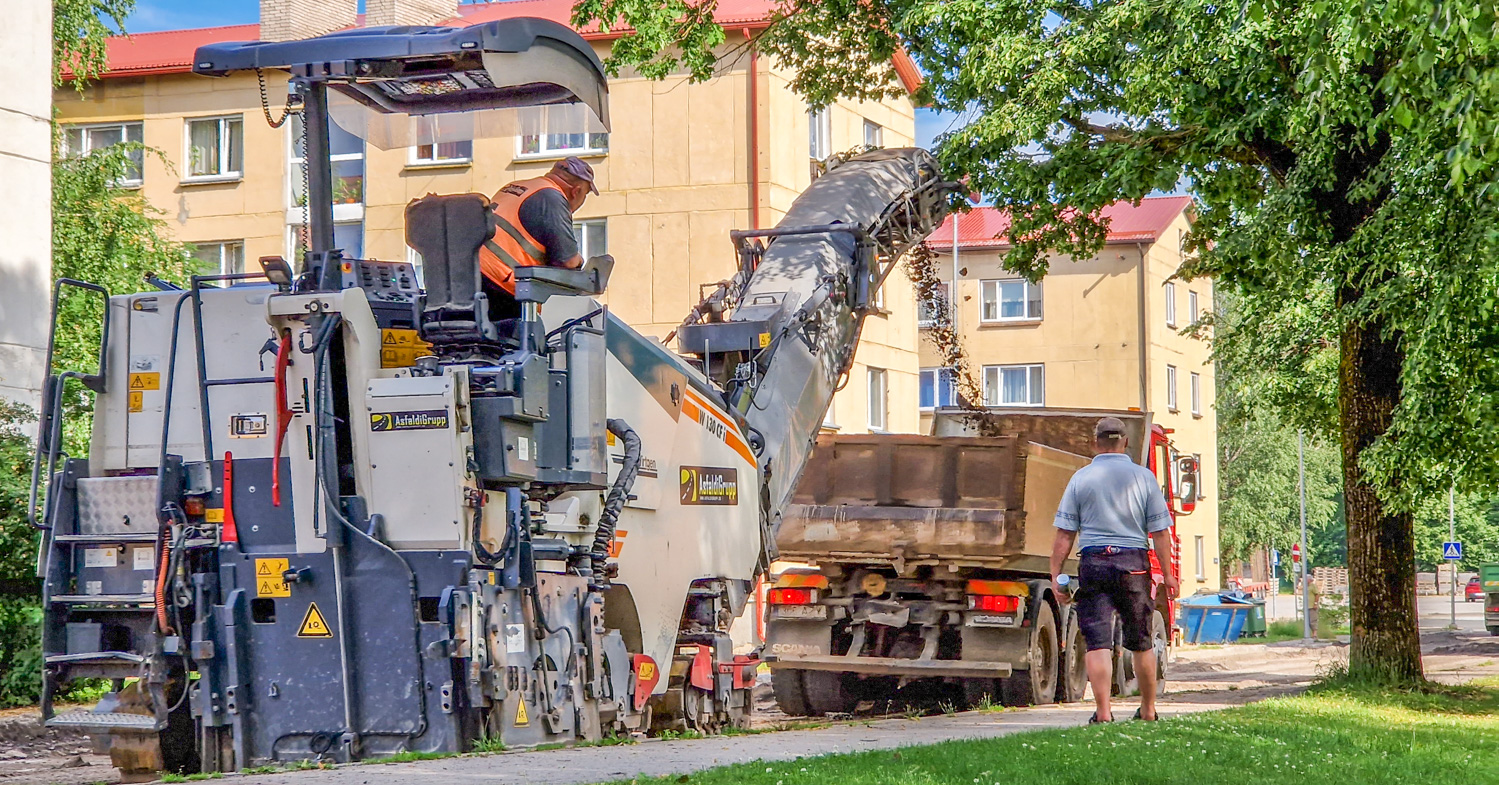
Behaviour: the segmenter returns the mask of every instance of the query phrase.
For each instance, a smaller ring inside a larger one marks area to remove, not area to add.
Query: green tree
[[[1452,34],[1429,45],[1433,0],[1400,0],[1390,12],[1370,0],[1312,3],[1259,0],[1228,6],[1202,0],[779,0],[777,17],[756,43],[795,75],[793,86],[815,104],[841,96],[872,97],[893,91],[888,56],[905,45],[928,77],[922,95],[937,109],[966,113],[970,122],[942,137],[938,153],[952,176],[961,176],[1013,217],[1006,265],[1030,277],[1044,275],[1049,251],[1086,259],[1106,240],[1100,208],[1187,183],[1199,210],[1182,276],[1212,275],[1261,313],[1293,312],[1320,298],[1328,304],[1306,336],[1318,342],[1284,359],[1300,363],[1323,347],[1336,356],[1335,415],[1328,429],[1340,447],[1352,588],[1350,669],[1375,677],[1411,682],[1423,678],[1413,593],[1414,511],[1419,500],[1458,481],[1475,489],[1499,483],[1495,457],[1499,286],[1494,189],[1462,192],[1450,153],[1465,171],[1499,153],[1475,148],[1447,105],[1453,92],[1495,81],[1491,7],[1472,1],[1442,4],[1434,17],[1465,25],[1463,59],[1437,64]],[[685,66],[701,79],[712,73],[704,47],[717,40],[702,5],[646,0],[583,0],[574,20],[629,25],[647,36],[618,42],[611,65]],[[1327,422],[1327,408],[1281,415]],[[1415,50],[1422,61],[1412,68],[1402,59]]]

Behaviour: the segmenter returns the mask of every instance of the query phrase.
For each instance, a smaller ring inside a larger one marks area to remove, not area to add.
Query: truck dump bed
[[[1138,412],[1073,412],[1053,410],[995,413],[987,429],[1003,431],[1004,436],[822,435],[776,538],[783,559],[813,562],[894,563],[898,572],[922,564],[1048,572],[1055,511],[1071,474],[1091,460],[1092,425],[1104,414],[1118,416],[1142,435],[1149,422]],[[949,415],[939,415],[938,432],[973,434],[979,430],[963,422],[941,422]]]

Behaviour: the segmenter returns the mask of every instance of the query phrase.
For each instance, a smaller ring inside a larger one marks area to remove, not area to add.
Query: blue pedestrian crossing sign
[[[1463,557],[1463,548],[1461,542],[1450,541],[1452,542],[1444,542],[1443,547],[1443,560],[1461,560]]]

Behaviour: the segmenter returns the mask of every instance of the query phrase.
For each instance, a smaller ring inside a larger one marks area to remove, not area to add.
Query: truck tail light
[[[772,588],[767,593],[767,602],[772,605],[806,605],[815,603],[817,599],[817,591],[813,588]]]
[[[1489,613],[1499,613],[1499,606],[1491,606],[1485,608],[1485,611]]]
[[[1017,611],[1019,606],[1019,597],[1011,595],[969,595],[969,610],[996,613],[1012,613]]]

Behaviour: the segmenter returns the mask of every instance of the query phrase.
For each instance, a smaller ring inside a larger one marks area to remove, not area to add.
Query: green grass
[[[484,737],[474,741],[472,752],[487,753],[505,752],[506,746],[499,737]]]
[[[366,763],[386,764],[399,763],[455,757],[457,753],[443,752],[402,751],[390,756],[366,760]]]
[[[192,782],[213,779],[221,779],[224,775],[220,772],[198,773],[186,775],[182,775],[168,772],[163,774],[160,781],[164,783],[175,783]]]
[[[1107,782],[1147,785],[1199,785],[1222,782],[1299,785],[1386,785],[1447,782],[1499,783],[1499,679],[1459,688],[1431,687],[1424,690],[1387,691],[1346,680],[1319,686],[1307,694],[1153,723],[1131,722],[1020,734],[998,739],[961,741],[895,750],[723,767],[684,776],[637,780],[638,784],[736,785],[962,785],[1023,782],[1029,785],[1080,785]]]

